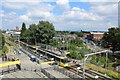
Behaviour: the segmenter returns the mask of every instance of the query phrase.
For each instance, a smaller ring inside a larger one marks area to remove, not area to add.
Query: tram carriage
[[[52,52],[48,51],[50,52],[46,51],[42,50],[43,49],[38,49],[38,52],[45,54],[43,55],[48,55],[50,57],[55,59],[53,60],[56,60],[60,66],[65,67],[69,66],[68,65],[68,61],[69,62],[68,58],[64,57],[61,57]]]

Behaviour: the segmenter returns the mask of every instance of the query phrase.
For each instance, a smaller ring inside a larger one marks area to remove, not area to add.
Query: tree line
[[[35,44],[35,42],[40,43],[47,43],[45,44],[50,43],[51,40],[54,36],[56,32],[54,28],[53,24],[47,21],[39,21],[39,23],[37,24],[31,24],[27,30],[26,25],[25,23],[22,23],[22,27],[21,31],[20,38],[22,41],[29,42],[31,44]]]
[[[0,31],[0,50],[2,50],[5,44],[5,40],[1,30]]]
[[[104,36],[102,40],[102,46],[105,47],[110,47],[110,48],[113,52],[118,51],[120,51],[120,28],[110,28],[107,33],[106,31],[104,34]]]
[[[102,40],[102,45],[103,47],[107,47],[108,49],[108,47],[114,52],[111,54],[109,54],[109,59],[113,61],[115,63],[111,66],[115,67],[120,65],[120,51],[119,53],[120,49],[120,28],[118,27],[116,28],[111,28],[107,31],[109,32],[104,33],[104,36]],[[117,51],[118,51],[118,52],[117,53]]]

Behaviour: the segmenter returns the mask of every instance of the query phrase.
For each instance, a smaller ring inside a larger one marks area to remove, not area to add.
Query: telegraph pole
[[[105,67],[107,70],[107,66],[108,58],[108,52],[106,52],[106,63]],[[106,77],[106,73],[105,71],[105,75]]]
[[[85,58],[84,56],[83,63],[83,79],[85,79],[85,74],[84,76],[85,72]]]
[[[18,35],[18,47],[20,47],[20,39]]]

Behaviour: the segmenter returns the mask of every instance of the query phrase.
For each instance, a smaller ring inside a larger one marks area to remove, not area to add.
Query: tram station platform
[[[51,64],[55,62],[56,61],[49,61],[45,62],[40,63],[42,64]]]
[[[69,77],[57,71],[53,70],[49,70],[51,69],[47,70],[47,72],[54,76],[56,78],[69,78]]]
[[[19,71],[11,73],[10,73],[3,76],[3,78],[46,78],[48,77],[44,75],[44,74],[40,72],[26,71]]]

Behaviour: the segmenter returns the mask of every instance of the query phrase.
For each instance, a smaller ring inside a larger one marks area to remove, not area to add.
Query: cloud
[[[42,0],[5,0],[2,2],[28,2],[26,3],[31,2],[42,2]]]
[[[27,11],[30,15],[30,12],[32,16],[39,16],[39,14],[44,14],[44,11],[46,15],[47,13],[49,16],[50,11],[52,11],[54,7],[54,6],[51,5],[46,3],[40,3],[40,4],[33,6],[35,5],[28,5],[29,7],[28,6]]]
[[[70,2],[119,2],[119,0],[70,0]]]
[[[16,15],[16,12],[13,12],[13,11],[8,14],[9,15]]]
[[[91,10],[93,13],[97,13],[103,15],[114,15],[118,13],[117,10],[118,12],[118,3],[114,3],[109,2],[105,3],[99,3],[101,4],[97,3],[91,3],[92,5]],[[97,4],[99,5],[96,5]]]
[[[10,11],[12,12],[6,13],[8,14],[3,13],[4,17],[3,15],[3,19],[14,19],[16,15],[16,12]]]
[[[56,3],[60,9],[65,10],[69,10],[70,8],[69,4],[69,0],[57,0]]]
[[[0,12],[1,13],[3,13],[5,11],[1,9]]]
[[[4,17],[5,15],[1,13],[0,12],[0,17]]]
[[[118,3],[114,2],[103,2],[99,3],[90,3],[91,6],[90,11],[90,12],[95,13],[99,15],[104,17],[104,20],[103,21],[107,23],[105,24],[110,23],[111,23],[116,26],[118,25]],[[109,24],[108,26],[110,26]],[[96,5],[97,4],[99,5]]]
[[[7,3],[3,3],[3,6],[7,7],[5,8],[16,9],[25,9],[26,7],[26,5],[22,3],[12,2],[5,2]]]
[[[55,15],[51,12],[54,8],[55,7],[50,4],[44,3],[40,3],[37,5],[28,5],[28,7],[25,14],[24,13],[24,18],[25,16],[28,17],[33,21],[34,19],[34,21],[45,20],[49,20],[50,21],[55,19],[54,16]],[[29,19],[28,21],[30,21]]]
[[[77,7],[73,7],[70,11],[64,12],[65,13],[61,16],[64,18],[68,20],[94,20],[92,21],[97,20],[102,20],[104,18],[101,16],[97,16],[99,15],[94,14],[83,9],[81,9]]]
[[[20,10],[23,9],[27,9],[37,6],[42,6],[42,4],[40,3],[45,3],[40,1],[41,0],[14,0],[10,1],[12,0],[8,0],[4,2],[3,3],[2,5],[7,8]],[[48,9],[50,7],[49,5]]]
[[[29,17],[25,15],[21,15],[18,19],[19,19],[24,22],[24,21],[27,22],[31,22],[32,21]]]
[[[2,2],[56,2],[56,0],[2,0]],[[119,2],[119,0],[69,0],[69,2]],[[60,0],[63,1],[65,0]]]
[[[3,6],[4,6],[13,10],[22,11],[24,10],[25,12],[17,17],[17,21],[20,23],[21,22],[26,22],[29,26],[30,23],[34,23],[35,21],[44,20],[54,20],[54,16],[53,13],[50,12],[54,9],[53,8],[55,7],[50,4],[41,2],[40,4],[39,1],[37,2],[32,2],[34,3],[28,2],[9,2],[4,4]],[[16,13],[11,12],[13,13],[9,13],[9,15],[12,14],[14,15]]]
[[[0,17],[4,17],[5,15],[4,14],[4,10],[1,9],[0,12]]]
[[[13,0],[13,2],[7,2],[3,4],[4,7],[11,10],[11,12],[9,12],[6,14],[4,14],[3,22],[3,26],[11,26],[9,27],[21,26],[22,22],[25,22],[27,26],[33,23],[38,23],[38,21],[43,20],[47,20],[52,23],[54,24],[56,30],[91,30],[106,30],[108,29],[110,25],[107,23],[111,23],[113,26],[117,24],[116,18],[112,18],[110,17],[115,17],[116,13],[116,4],[114,3],[87,3],[91,5],[90,6],[89,10],[87,10],[83,8],[69,5],[70,2],[68,0],[62,1],[64,0],[58,0],[54,5],[50,3],[46,3],[42,2],[36,0],[34,3],[34,1],[29,2],[28,0],[27,1],[23,1],[23,0],[20,2],[17,0]],[[58,12],[55,10],[57,9],[61,11],[61,14],[57,15]],[[112,15],[114,16],[109,16]],[[72,4],[74,4],[73,2]],[[114,5],[114,9],[113,7]],[[16,24],[13,24],[14,23]]]

